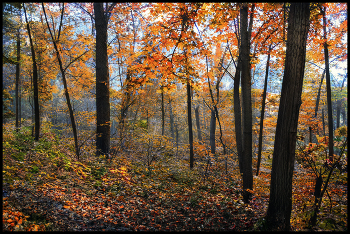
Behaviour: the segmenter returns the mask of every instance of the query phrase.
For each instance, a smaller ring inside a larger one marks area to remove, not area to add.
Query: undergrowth
[[[168,231],[209,230],[261,230],[261,226],[268,202],[270,173],[263,169],[259,176],[254,176],[253,200],[248,204],[243,203],[241,193],[241,179],[237,164],[232,156],[211,155],[203,148],[195,153],[199,163],[194,169],[190,169],[185,146],[176,152],[170,139],[159,136],[145,135],[143,139],[139,139],[139,148],[134,144],[134,153],[120,151],[109,160],[104,157],[97,158],[93,155],[76,160],[73,149],[66,144],[73,146],[73,139],[61,140],[51,129],[50,124],[44,122],[39,142],[35,142],[32,136],[30,127],[23,127],[17,133],[11,124],[3,124],[3,184],[12,191],[21,188],[29,189],[62,203],[64,208],[81,215],[86,221],[97,220],[131,230],[164,230]],[[6,197],[3,200],[3,230],[18,231],[26,231],[37,230],[41,231],[56,230],[60,228],[54,221],[54,217],[42,217],[39,210],[36,216],[17,210],[15,203]],[[293,203],[295,211],[300,211],[309,204],[314,184],[303,179],[308,172],[304,171],[296,175]],[[334,225],[328,216],[319,222],[318,229],[327,230],[346,230],[346,217],[343,206],[332,206],[333,217],[344,215]],[[306,230],[308,221],[305,212],[292,213],[292,222],[293,230]],[[93,144],[84,147],[94,148]],[[335,203],[326,199],[325,202]]]

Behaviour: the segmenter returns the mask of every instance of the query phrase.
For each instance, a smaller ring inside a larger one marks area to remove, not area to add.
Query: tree
[[[243,180],[243,198],[245,203],[248,203],[251,198],[251,193],[246,189],[253,189],[252,157],[252,111],[251,94],[250,55],[250,37],[253,18],[250,16],[249,30],[248,27],[248,8],[247,4],[243,4],[240,10],[241,30],[241,48],[240,52],[241,60],[241,75],[242,95],[243,133],[242,162]],[[252,7],[252,13],[254,10],[254,3]]]
[[[78,159],[79,159],[79,152],[78,137],[76,123],[74,116],[73,109],[72,107],[68,89],[66,77],[66,71],[69,66],[73,63],[72,61],[76,61],[78,59],[76,58],[74,59],[64,68],[60,53],[58,47],[57,43],[59,42],[62,24],[63,24],[64,8],[64,4],[63,2],[61,13],[60,22],[58,27],[59,27],[57,34],[57,37],[55,38],[56,33],[53,34],[52,31],[56,29],[53,28],[51,31],[51,28],[47,19],[46,11],[45,10],[44,3],[42,3],[42,7],[44,14],[48,30],[49,30],[51,38],[52,41],[56,52],[56,56],[58,61],[64,87],[64,91],[69,112],[75,144],[75,152]]]
[[[257,165],[256,176],[260,175],[259,174],[259,169],[261,160],[262,144],[263,126],[265,110],[265,103],[266,99],[267,85],[269,70],[269,66],[271,53],[272,45],[270,44],[269,48],[267,61],[266,64],[266,69],[264,85],[263,91],[262,102],[261,112],[260,119],[259,141],[258,152],[258,160]]]
[[[290,8],[287,37],[286,56],[279,111],[278,114],[271,174],[270,197],[266,218],[267,223],[269,228],[273,230],[281,230],[288,231],[290,228],[290,218],[292,206],[292,184],[295,156],[297,130],[299,111],[301,103],[301,97],[304,74],[306,49],[306,43],[309,27],[310,8],[309,3],[296,3],[292,2]]]
[[[234,113],[235,125],[236,145],[239,164],[240,172],[243,173],[242,160],[242,134],[241,113],[241,109],[240,98],[239,89],[241,74],[241,60],[239,55],[234,79]]]
[[[199,107],[200,107],[198,103],[195,108],[195,113],[196,123],[198,138],[199,141],[202,141],[201,128],[200,124],[200,120]],[[172,114],[171,115],[172,117]],[[172,128],[173,130],[173,127]]]
[[[27,15],[25,7],[25,5],[23,2],[24,14],[25,12],[25,17],[30,44],[32,57],[33,69],[33,78],[34,98],[34,118],[35,122],[34,127],[35,132],[34,137],[36,142],[37,141],[39,140],[40,127],[39,104],[39,97],[38,92],[39,94],[38,87],[38,72],[35,54],[34,46],[31,33],[30,26],[28,22]]]
[[[327,25],[326,18],[326,7],[320,7],[321,13],[323,17],[323,24],[324,40],[325,40],[323,45],[324,47],[325,68],[327,93],[327,99],[328,117],[328,121],[329,141],[328,145],[329,149],[329,158],[332,163],[333,160],[334,149],[333,136],[333,130],[334,132],[333,125],[332,105],[331,96],[331,90],[330,77],[329,58],[328,49],[327,38],[327,34],[326,23]]]
[[[106,3],[106,9],[105,11],[102,2],[95,2],[94,5],[95,18],[96,40],[96,113],[97,119],[96,142],[96,156],[105,155],[108,157],[110,146],[110,114],[109,91],[109,70],[108,66],[107,45],[108,34],[107,34],[109,15],[115,4],[115,2],[109,6]]]
[[[21,102],[20,91],[20,66],[21,54],[20,27],[18,27],[17,31],[16,54],[17,52],[16,71],[16,82],[15,86],[16,108],[16,131],[19,131],[19,128],[21,124],[21,110],[20,106]]]

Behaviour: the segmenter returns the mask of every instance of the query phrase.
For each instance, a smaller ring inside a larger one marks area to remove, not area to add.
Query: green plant
[[[31,173],[35,174],[39,172],[39,168],[37,166],[33,166],[31,170]]]
[[[19,153],[15,153],[11,155],[12,158],[18,161],[23,162],[24,160],[24,156],[27,154],[24,152],[17,152]]]
[[[105,169],[102,165],[101,167],[92,167],[91,172],[91,173],[95,180],[96,179],[101,179],[101,177],[105,175],[107,171],[106,168]]]
[[[203,199],[203,198],[199,192],[196,192],[195,194],[191,196],[189,200],[190,206],[194,207],[198,206],[201,199]]]

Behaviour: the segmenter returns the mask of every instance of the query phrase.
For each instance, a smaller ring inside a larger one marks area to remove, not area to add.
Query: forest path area
[[[6,138],[4,142],[3,173],[3,231],[176,231],[236,231],[259,230],[259,224],[267,211],[271,171],[271,160],[263,156],[259,176],[254,174],[252,198],[249,204],[244,204],[242,196],[242,180],[237,163],[234,158],[230,158],[226,173],[225,166],[225,156],[220,155],[215,163],[209,165],[207,160],[197,161],[193,170],[189,168],[186,151],[178,154],[171,153],[171,148],[148,164],[147,155],[140,153],[122,152],[111,160],[101,158],[87,157],[77,161],[63,145],[56,145],[53,138],[48,133],[40,142],[34,142],[25,134],[12,138]],[[312,209],[315,179],[311,171],[296,164],[293,185],[293,206],[291,222],[293,230],[305,230],[306,216]],[[333,193],[331,204],[327,203],[322,212],[322,218],[336,220],[340,224],[332,229],[339,230],[346,226],[346,210],[347,201],[343,191],[347,191],[347,184],[333,183],[331,187]],[[334,217],[345,213],[344,217]],[[256,158],[252,163],[256,167]]]
[[[58,173],[60,179],[45,181],[38,179],[33,182],[21,182],[17,181],[11,185],[3,183],[3,202],[4,214],[3,223],[10,224],[2,230],[76,231],[196,231],[232,231],[257,230],[257,225],[265,214],[268,202],[270,175],[270,170],[263,160],[259,176],[254,176],[254,188],[252,201],[248,204],[243,203],[241,195],[239,171],[229,180],[217,184],[211,183],[194,182],[193,176],[176,172],[169,172],[167,168],[153,168],[154,172],[140,173],[138,168],[128,166],[109,170],[110,174],[106,174],[92,183],[82,177],[78,178],[74,171],[65,171]],[[301,221],[300,212],[309,203],[314,191],[314,179],[305,168],[296,165],[293,193],[294,199],[292,217],[293,230],[301,230],[296,227]],[[14,222],[9,223],[7,218]],[[343,190],[347,188],[345,184]]]
[[[112,200],[108,195],[96,194],[96,197],[86,196],[82,193],[75,198],[74,195],[78,194],[80,190],[71,188],[68,190],[76,191],[69,195],[66,189],[56,187],[56,188],[49,189],[45,192],[41,189],[36,189],[32,186],[24,185],[15,186],[16,188],[6,185],[3,186],[3,194],[5,194],[4,205],[5,212],[10,208],[20,212],[29,221],[35,222],[39,229],[38,230],[61,231],[123,231],[158,230],[175,231],[202,230],[206,231],[215,230],[227,231],[228,230],[246,230],[252,227],[257,218],[250,207],[245,205],[237,198],[231,202],[225,203],[213,198],[206,202],[200,203],[201,196],[198,194],[183,193],[183,197],[188,199],[182,199],[164,198],[153,192],[148,195],[120,196]]]

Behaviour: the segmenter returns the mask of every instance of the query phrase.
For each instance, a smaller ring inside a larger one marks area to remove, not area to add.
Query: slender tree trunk
[[[217,121],[218,121],[219,127],[220,137],[219,135],[220,142],[223,148],[223,152],[225,156],[226,152],[226,146],[223,141],[223,133],[222,126],[220,120],[217,106],[215,104],[214,109],[215,113]]]
[[[340,126],[340,118],[341,108],[342,100],[340,99],[341,100],[337,100],[337,104],[336,115],[337,120],[336,118],[336,128],[339,128]]]
[[[199,105],[197,105],[195,109],[195,113],[196,123],[197,128],[198,140],[201,141],[202,141],[201,129],[200,124],[200,120],[199,109]]]
[[[241,57],[242,65],[241,63],[242,73],[242,99],[243,129],[242,167],[243,171],[243,199],[245,203],[248,203],[251,198],[251,193],[247,189],[252,190],[253,186],[252,159],[252,119],[251,86],[250,63],[250,52],[248,26],[248,9],[247,4],[243,4],[240,11],[241,27]]]
[[[174,124],[174,117],[172,109],[171,100],[170,95],[169,97],[169,101],[170,117],[170,130],[172,139],[175,140]]]
[[[95,18],[96,38],[96,111],[97,115],[96,148],[96,156],[105,155],[108,157],[110,145],[110,114],[109,91],[109,71],[108,67],[107,44],[107,38],[108,18],[106,13],[104,10],[102,2],[95,2],[94,5]]]
[[[34,98],[34,117],[35,121],[34,128],[35,132],[34,137],[35,141],[39,141],[40,125],[39,105],[38,84],[38,73],[36,60],[34,46],[31,35],[30,27],[28,21],[25,6],[24,2],[23,5],[27,27],[27,29],[29,37],[30,44],[32,57],[33,67],[33,78]]]
[[[20,86],[19,88],[20,80],[20,63],[21,55],[20,57],[21,50],[20,52],[21,47],[20,38],[20,29],[18,28],[17,36],[17,40],[16,47],[17,53],[16,72],[15,91],[16,112],[16,121],[15,125],[17,133],[18,132],[20,127],[20,96],[19,92]]]
[[[287,38],[285,66],[277,123],[271,174],[270,193],[270,198],[266,216],[267,226],[272,230],[289,231],[290,227],[290,218],[292,207],[292,186],[294,165],[298,119],[301,102],[301,97],[304,74],[307,36],[309,27],[310,3],[298,3],[292,2],[290,8]]]
[[[317,96],[315,108],[315,118],[317,117],[317,113],[318,111],[320,98],[322,85],[324,79],[325,71],[325,69],[322,74],[322,75],[318,91]]]
[[[259,174],[259,171],[261,160],[262,146],[263,126],[266,100],[266,96],[268,80],[269,67],[270,59],[271,46],[270,44],[269,49],[268,56],[266,65],[266,69],[264,85],[262,100],[262,106],[260,120],[259,142],[258,151],[258,158],[256,176],[260,175]]]
[[[214,107],[212,107],[211,112],[210,130],[210,140],[211,152],[214,156],[216,150],[215,139],[216,122],[215,112]]]
[[[190,167],[192,170],[194,162],[193,144],[193,135],[192,122],[191,105],[191,88],[189,80],[189,78],[187,78],[187,108],[188,120],[189,136],[190,154]]]
[[[327,135],[326,134],[325,123],[325,119],[324,110],[322,107],[322,120],[323,132],[323,136]]]
[[[164,96],[163,85],[161,88],[161,104],[162,120],[162,136],[164,136],[165,128],[165,115],[164,100]]]
[[[240,173],[243,173],[242,162],[242,133],[241,116],[241,112],[240,97],[239,90],[241,71],[240,72],[241,62],[240,57],[239,55],[234,81],[234,112],[235,126],[236,144],[238,159],[239,163]]]
[[[323,16],[323,21],[324,41],[325,39],[324,46],[325,67],[326,73],[326,81],[327,97],[328,117],[329,140],[329,145],[328,143],[329,149],[329,159],[332,163],[333,159],[334,150],[333,135],[333,124],[332,107],[331,94],[330,73],[329,62],[328,47],[327,42],[326,21],[326,9],[323,7],[321,7],[321,13]]]
[[[76,124],[73,111],[73,107],[72,107],[68,89],[66,77],[66,74],[57,45],[56,40],[58,40],[60,35],[60,30],[58,33],[57,38],[54,38],[48,22],[47,17],[44,6],[42,2],[42,6],[47,25],[48,28],[51,36],[52,42],[53,42],[61,73],[63,83],[65,92],[66,101],[68,108],[71,124],[74,138],[75,146],[75,152],[78,159],[79,161],[79,154],[80,156],[79,149],[78,140],[78,136]],[[64,3],[63,3],[61,15],[61,20],[59,28],[61,28],[63,19],[64,11]]]

